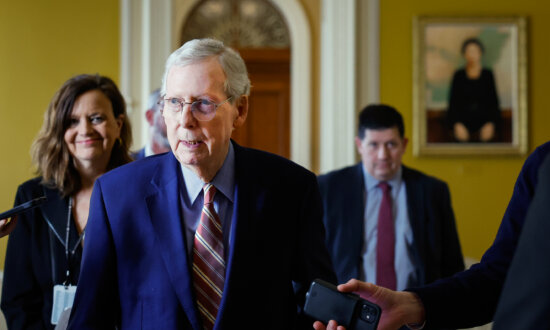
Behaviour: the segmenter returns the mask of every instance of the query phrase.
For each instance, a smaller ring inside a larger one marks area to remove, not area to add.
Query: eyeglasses
[[[213,119],[215,115],[216,111],[218,107],[232,99],[232,95],[230,97],[223,101],[217,104],[206,99],[201,99],[191,102],[186,102],[180,98],[165,98],[159,102],[164,102],[163,113],[170,117],[173,118],[182,113],[184,105],[189,104],[194,118],[200,121],[209,121]]]

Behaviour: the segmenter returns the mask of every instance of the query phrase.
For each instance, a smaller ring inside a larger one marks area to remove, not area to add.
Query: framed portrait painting
[[[491,154],[518,155],[525,154],[527,150],[527,74],[526,18],[521,17],[476,17],[470,18],[446,17],[415,17],[413,25],[413,150],[415,155],[487,155]]]

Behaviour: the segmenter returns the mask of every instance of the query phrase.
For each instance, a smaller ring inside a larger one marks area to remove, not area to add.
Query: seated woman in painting
[[[501,119],[498,96],[497,96],[494,78],[492,71],[482,67],[481,59],[484,52],[484,48],[481,42],[475,38],[466,39],[461,48],[461,52],[466,62],[464,67],[456,71],[452,79],[447,117],[454,139],[459,142],[489,142],[494,141],[498,125]]]

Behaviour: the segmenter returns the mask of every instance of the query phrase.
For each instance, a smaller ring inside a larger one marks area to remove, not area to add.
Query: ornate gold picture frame
[[[469,18],[447,17],[415,17],[413,23],[413,150],[414,156],[433,155],[520,155],[527,153],[527,58],[526,19],[522,17],[475,17]]]

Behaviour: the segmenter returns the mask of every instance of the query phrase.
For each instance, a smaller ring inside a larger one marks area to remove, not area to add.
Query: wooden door
[[[244,125],[233,132],[232,138],[238,143],[243,146],[264,150],[289,158],[290,154],[290,49],[238,49],[246,63],[252,87],[249,99],[249,110],[247,119]]]

